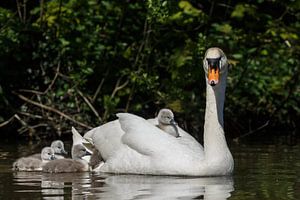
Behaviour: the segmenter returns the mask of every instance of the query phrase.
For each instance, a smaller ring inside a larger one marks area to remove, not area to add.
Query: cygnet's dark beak
[[[50,160],[55,160],[56,158],[54,154],[50,156]]]
[[[92,155],[89,151],[85,151],[85,156]]]
[[[64,150],[61,150],[61,153],[65,155],[69,154]]]
[[[177,122],[173,119],[171,119],[170,122],[171,125],[177,125]]]
[[[172,125],[175,130],[176,134],[175,136],[176,138],[180,137],[177,126],[177,122],[173,119],[170,120],[170,125]]]

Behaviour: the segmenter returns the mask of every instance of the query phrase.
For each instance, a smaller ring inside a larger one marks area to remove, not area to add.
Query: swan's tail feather
[[[90,141],[82,137],[77,130],[73,127],[72,128],[72,132],[73,146],[77,144],[81,144],[85,146],[86,147],[88,152],[92,153],[94,151],[92,151],[94,144]]]

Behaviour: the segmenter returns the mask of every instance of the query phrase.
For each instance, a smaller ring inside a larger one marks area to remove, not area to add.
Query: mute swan
[[[54,160],[49,162],[44,165],[42,171],[45,172],[54,173],[73,172],[81,172],[88,171],[89,167],[88,163],[84,160],[81,158],[83,157],[90,154],[83,145],[79,144],[75,145],[73,145],[72,150],[72,159],[62,159]]]
[[[64,143],[60,140],[56,140],[52,142],[50,147],[54,150],[55,154],[55,159],[62,159],[65,157],[62,155],[66,155],[67,153],[64,148]],[[39,159],[41,158],[41,154],[39,153],[35,153],[37,154],[34,154],[28,157],[38,158]]]
[[[157,125],[160,129],[173,136],[177,138],[178,137],[180,137],[177,126],[177,124],[174,119],[174,115],[172,111],[169,109],[161,109],[158,114],[157,118],[158,122],[158,125]]]
[[[178,130],[181,137],[177,138],[167,134],[163,134],[163,131],[153,125],[155,120],[148,121],[138,116],[127,113],[121,113],[117,114],[119,119],[105,124],[86,133],[84,137],[90,141],[92,141],[101,154],[105,162],[100,168],[100,172],[164,175],[212,176],[228,175],[232,173],[234,165],[233,159],[226,142],[223,126],[223,111],[225,96],[226,81],[228,69],[228,64],[226,56],[220,48],[209,48],[206,52],[203,62],[206,78],[207,92],[204,131],[204,148],[190,135],[179,127]]]
[[[50,147],[44,147],[41,152],[40,157],[41,158],[29,157],[24,157],[20,158],[13,163],[13,170],[18,171],[40,171],[42,170],[42,166],[51,160],[54,160],[55,158],[54,150]]]
[[[169,109],[164,108],[160,110],[157,116],[158,117],[154,119],[150,119],[147,121],[152,121],[152,123],[165,132],[175,137],[179,137],[178,128],[177,129],[177,124],[174,119],[174,115],[172,111]],[[90,156],[85,156],[84,159],[88,161],[93,171],[98,170],[99,165],[101,167],[103,163],[103,159],[100,152],[95,148],[93,148],[92,155]],[[73,145],[76,144],[81,144],[86,145],[92,142],[93,141],[90,142],[82,137],[74,127],[72,127],[73,141]]]

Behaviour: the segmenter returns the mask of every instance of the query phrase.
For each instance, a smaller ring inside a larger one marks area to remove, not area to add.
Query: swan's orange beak
[[[218,67],[211,67],[210,65],[208,72],[208,83],[212,86],[214,86],[218,84],[219,80],[219,71],[220,71]]]
[[[217,58],[206,58],[208,66],[208,84],[211,84],[209,85],[214,86],[218,84],[219,83],[220,73],[220,63],[221,57]]]

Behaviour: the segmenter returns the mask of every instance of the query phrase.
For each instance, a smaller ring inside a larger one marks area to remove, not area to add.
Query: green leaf
[[[232,31],[232,26],[229,24],[228,23],[220,24],[214,23],[216,24],[211,25],[218,31],[226,34],[230,34]]]
[[[233,54],[232,56],[236,59],[242,59],[243,57],[243,55],[241,54]]]
[[[181,9],[183,9],[184,13],[188,15],[190,15],[196,17],[200,15],[201,11],[192,6],[192,4],[190,2],[186,1],[180,1],[179,4],[178,4]]]
[[[264,49],[259,53],[262,55],[267,56],[269,54],[267,50],[265,49]]]
[[[234,9],[232,13],[231,12],[231,17],[234,18],[242,19],[245,15],[246,14],[251,15],[249,16],[253,16],[255,15],[255,11],[256,7],[254,5],[246,4],[237,4]]]

